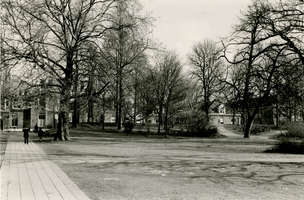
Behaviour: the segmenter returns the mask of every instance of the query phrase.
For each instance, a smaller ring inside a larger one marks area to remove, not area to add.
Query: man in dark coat
[[[34,132],[38,132],[38,127],[37,122],[34,128]]]
[[[23,138],[24,136],[24,143],[27,144],[28,144],[29,132],[29,130],[25,125],[22,131],[24,132]]]
[[[41,127],[40,127],[38,131],[39,142],[41,143],[43,135],[45,134]]]

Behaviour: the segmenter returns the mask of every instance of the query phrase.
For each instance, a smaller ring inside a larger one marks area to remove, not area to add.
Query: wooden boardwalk
[[[57,165],[48,159],[48,157],[40,147],[30,140],[28,144],[23,144],[22,132],[11,132],[4,156],[1,168],[1,200],[79,200],[89,200],[88,196],[60,169]]]

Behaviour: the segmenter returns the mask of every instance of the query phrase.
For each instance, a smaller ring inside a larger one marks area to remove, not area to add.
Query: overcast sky
[[[156,18],[155,27],[153,32],[154,36],[158,40],[169,49],[173,49],[177,51],[182,58],[186,58],[186,56],[190,51],[192,45],[196,42],[204,40],[206,38],[212,39],[215,41],[219,41],[221,37],[228,36],[232,31],[232,26],[238,22],[238,16],[240,16],[240,10],[245,10],[252,0],[142,0],[144,8],[147,12],[152,12],[152,16]]]

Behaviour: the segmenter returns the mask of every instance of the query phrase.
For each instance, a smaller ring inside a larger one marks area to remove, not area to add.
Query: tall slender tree
[[[186,86],[182,72],[183,67],[180,59],[178,55],[174,52],[162,52],[156,57],[155,66],[152,72],[151,76],[153,80],[155,95],[157,104],[158,122],[158,133],[160,133],[160,128],[163,122],[164,123],[165,135],[168,136],[168,126],[170,114],[173,115],[178,109],[173,109],[175,105],[184,100],[186,96],[187,90]]]
[[[134,69],[141,57],[145,57],[143,52],[150,48],[152,44],[150,38],[150,27],[152,18],[147,15],[141,15],[141,10],[142,8],[140,2],[136,0],[118,0],[115,4],[115,8],[111,22],[111,24],[114,28],[106,34],[106,40],[103,45],[104,53],[104,57],[106,57],[108,62],[112,67],[115,75],[115,82],[116,116],[117,128],[121,130],[122,120],[123,116],[122,116],[124,104],[126,97],[126,92],[127,84],[126,79]]]
[[[217,99],[219,92],[222,88],[223,85],[221,81],[223,77],[224,73],[224,65],[220,57],[221,55],[221,50],[214,41],[205,39],[203,42],[196,43],[192,48],[192,52],[188,55],[188,59],[191,66],[192,67],[191,72],[192,77],[196,80],[201,87],[200,91],[201,91],[202,107],[204,111],[208,122],[209,120],[209,112],[210,108]]]

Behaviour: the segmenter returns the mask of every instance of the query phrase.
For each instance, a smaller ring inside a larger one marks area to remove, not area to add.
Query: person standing
[[[40,126],[38,132],[39,142],[41,143],[43,135],[44,135],[44,132]]]
[[[38,132],[38,127],[37,122],[34,128],[34,132]]]
[[[25,125],[22,131],[24,132],[23,138],[24,136],[24,143],[27,144],[28,144],[29,132],[29,130]]]

